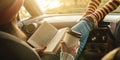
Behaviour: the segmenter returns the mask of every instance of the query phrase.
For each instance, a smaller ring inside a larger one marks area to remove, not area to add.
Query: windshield
[[[29,5],[26,7],[29,7],[29,8],[27,11],[25,7],[24,9],[25,6],[22,7],[20,11],[20,14],[19,15],[22,20],[24,20],[28,19],[32,17],[32,18],[35,16],[30,16],[32,15],[29,13],[34,13],[33,15],[36,14],[34,12],[36,11],[37,14],[38,12],[40,10],[40,11],[42,14],[43,15],[47,15],[51,14],[49,15],[54,14],[52,15],[57,14],[71,14],[76,13],[83,14],[85,11],[89,2],[91,1],[89,0],[34,0],[36,5],[39,7],[37,7],[39,10],[36,9],[37,8],[33,8],[30,9],[31,6],[30,5],[30,3],[33,1],[29,0],[31,1],[25,0],[26,1],[31,2],[27,4]],[[110,0],[102,0],[102,1],[99,7],[98,8],[98,9],[102,7],[103,5],[109,1]],[[116,10],[111,13],[120,13],[120,5]],[[31,7],[35,7],[34,5]],[[31,9],[33,10],[32,12]],[[39,15],[35,15],[37,16]],[[29,12],[28,11],[29,9]]]
[[[60,14],[73,13],[83,13],[85,10],[90,0],[36,0],[36,1],[40,8],[43,12],[43,13],[48,14]],[[110,1],[108,0],[102,0],[102,2],[99,8],[104,5],[107,1]],[[120,6],[118,9],[113,12],[120,12]]]

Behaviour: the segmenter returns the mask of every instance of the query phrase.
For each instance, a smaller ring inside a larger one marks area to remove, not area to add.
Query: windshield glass
[[[43,13],[48,14],[60,14],[73,13],[83,13],[85,10],[90,0],[36,0],[36,1],[40,8],[43,12]],[[102,0],[102,2],[99,8],[104,5],[107,1],[110,1],[108,0]],[[120,12],[120,6],[118,9],[113,12]]]
[[[59,14],[57,15],[63,14],[61,15],[66,14],[73,14],[74,13],[83,14],[85,11],[89,2],[91,1],[89,0],[34,0],[35,3],[32,4],[36,4],[38,9],[40,9],[40,13],[44,16],[45,14],[45,16],[47,15],[51,15],[54,14],[52,15],[56,14],[54,15]],[[36,8],[32,8],[31,7],[32,11],[30,9],[24,8],[25,6],[23,6],[20,11],[20,14],[19,15],[22,20],[25,20],[31,18],[35,18],[30,14],[31,12],[34,16],[35,13],[32,13],[36,11],[36,13],[38,13]],[[102,0],[102,1],[99,7],[98,8],[98,9],[102,7],[104,4],[105,6],[105,2],[106,3],[110,0]],[[119,13],[120,13],[120,5],[116,10],[111,13],[116,13],[114,14]],[[30,3],[26,5],[29,5],[25,7],[27,7],[31,8],[28,6],[30,6],[31,0],[30,1],[26,0],[24,0],[30,2]],[[32,7],[34,7],[33,5]]]

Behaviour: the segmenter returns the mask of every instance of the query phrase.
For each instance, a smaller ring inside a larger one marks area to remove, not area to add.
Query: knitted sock
[[[84,15],[83,13],[83,17],[86,17],[84,16],[88,15],[92,13],[97,9],[101,2],[101,0],[91,0],[88,5],[88,6],[86,10]]]
[[[97,10],[93,13],[86,16],[87,17],[93,20],[94,20],[94,26],[97,27],[98,22],[103,19],[106,15],[116,9],[120,4],[120,0],[110,0],[110,1],[103,6],[103,7],[98,10]]]

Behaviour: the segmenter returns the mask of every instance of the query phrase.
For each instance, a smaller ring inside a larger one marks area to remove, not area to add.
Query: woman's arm
[[[69,47],[64,43],[66,42],[61,42],[61,47],[60,60],[74,60],[74,58],[76,55],[78,50],[79,44],[79,42],[75,45],[71,47]]]
[[[65,52],[61,52],[60,55],[60,60],[74,60],[74,56],[72,56],[72,55]]]

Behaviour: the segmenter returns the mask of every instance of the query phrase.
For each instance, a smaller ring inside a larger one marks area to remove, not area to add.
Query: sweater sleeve
[[[74,57],[70,54],[63,52],[61,52],[60,55],[60,60],[74,60]]]

